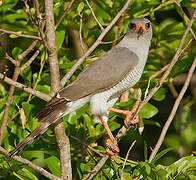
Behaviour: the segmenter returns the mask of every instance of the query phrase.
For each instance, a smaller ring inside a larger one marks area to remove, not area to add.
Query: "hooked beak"
[[[135,32],[138,33],[138,39],[143,33],[147,32],[147,31],[144,25],[142,24],[138,24],[137,28],[136,28]]]

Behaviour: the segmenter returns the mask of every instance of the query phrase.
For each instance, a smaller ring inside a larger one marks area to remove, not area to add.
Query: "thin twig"
[[[4,51],[5,53],[5,58],[12,62],[12,64],[16,65],[16,60],[14,60],[11,56],[10,57],[8,53]]]
[[[83,52],[83,55],[86,51],[83,43],[82,32],[82,20],[83,14],[79,14],[80,18],[80,26],[79,30],[80,42]]]
[[[26,68],[34,61],[41,51],[44,46],[43,45],[42,43],[39,48],[38,47],[38,51],[37,49],[36,51],[33,55],[25,64],[21,66],[20,71],[21,69],[21,72]]]
[[[115,39],[111,41],[106,41],[108,42],[105,41],[103,41],[99,44],[110,44],[114,42],[115,41],[117,41],[123,38],[124,36],[124,34],[120,36],[117,40]]]
[[[185,22],[188,27],[188,23],[187,16],[184,12],[179,2],[178,2],[174,0],[172,0],[177,6],[179,9],[181,13],[180,15],[181,15]],[[196,36],[193,30],[191,29],[193,28],[190,28],[190,32],[191,32],[195,40],[196,40]]]
[[[88,148],[89,149],[94,152],[103,157],[105,155],[103,154],[98,150],[85,143],[78,138],[75,137],[70,135],[69,137],[77,141]]]
[[[71,0],[71,1],[68,5],[64,10],[63,14],[58,21],[55,26],[55,29],[57,29],[57,28],[60,24],[68,12],[68,11],[71,7],[75,0]]]
[[[3,75],[5,74],[0,73],[0,79],[1,79],[5,82],[22,90],[26,92],[34,95],[35,96],[39,97],[39,98],[44,100],[45,101],[49,101],[51,98],[52,97],[39,91],[37,91],[33,89],[22,84],[12,80],[13,79],[11,79],[7,77]]]
[[[97,18],[93,10],[88,1],[89,0],[86,0],[86,2],[89,8],[90,9],[93,16],[95,20],[101,29],[102,32],[104,29],[103,27]]]
[[[23,158],[15,155],[13,158],[15,160],[23,164],[27,165],[36,171],[43,175],[47,178],[51,179],[52,180],[61,180],[60,178],[50,173],[44,169],[39,166],[36,165],[26,159]],[[7,155],[5,156],[9,156],[7,151],[3,148],[0,146],[0,151],[1,153]]]
[[[149,160],[149,162],[151,162],[153,158],[154,158],[161,146],[163,142],[168,129],[175,115],[179,105],[180,105],[180,103],[188,87],[192,76],[196,67],[196,58],[195,58],[193,63],[190,69],[186,80],[183,86],[183,87],[180,92],[178,98],[177,98],[170,114],[167,121],[166,122],[163,128],[160,136],[158,141],[157,141],[156,145],[151,154]]]
[[[122,26],[125,19],[126,11],[127,13],[128,7],[126,10],[122,15],[118,28],[117,33],[115,35],[115,39],[112,45],[113,48],[115,45],[116,45],[120,31]]]
[[[32,42],[29,47],[18,56],[18,58],[17,63],[19,60],[19,62],[23,61],[21,60],[28,55],[36,45],[38,41],[39,40],[36,40]]]
[[[38,28],[39,32],[40,37],[41,36],[43,43],[47,50],[49,49],[47,48],[49,48],[46,40],[45,35],[43,31],[43,29],[45,25],[45,22],[44,24],[43,19],[40,12],[39,8],[39,4],[38,0],[34,0],[35,3],[33,4],[35,4],[36,14],[38,20],[36,24]]]
[[[23,34],[12,31],[4,30],[5,29],[0,29],[0,32],[8,34],[12,34],[18,36],[18,37],[22,37],[32,39],[38,40],[42,40],[40,37],[36,36]]]
[[[125,160],[124,160],[122,169],[121,180],[124,180],[124,170],[126,162],[129,156],[131,150],[135,144],[136,142],[136,140],[134,141],[133,142],[128,150],[127,154],[126,155]]]
[[[93,169],[92,171],[91,169],[91,172],[87,174],[88,175],[81,180],[88,180],[92,179],[103,166],[106,162],[109,157],[110,156],[106,155],[105,156],[101,158],[101,159]]]

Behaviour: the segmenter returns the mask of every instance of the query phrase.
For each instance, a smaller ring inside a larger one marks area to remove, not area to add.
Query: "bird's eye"
[[[129,26],[130,29],[135,29],[136,28],[136,24],[134,23],[130,23]]]
[[[147,24],[146,22],[146,27],[149,28],[150,28],[150,22],[148,22]]]

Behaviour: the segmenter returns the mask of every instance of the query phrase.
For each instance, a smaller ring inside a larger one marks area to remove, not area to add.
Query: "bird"
[[[121,41],[113,48],[99,57],[98,59],[88,64],[86,68],[81,72],[73,82],[58,91],[55,95],[38,114],[38,116],[40,123],[38,127],[34,130],[21,142],[15,147],[15,149],[9,152],[9,156],[12,157],[19,154],[25,147],[29,145],[38,137],[46,131],[53,125],[57,124],[62,117],[80,108],[84,105],[88,103],[90,104],[90,108],[96,122],[102,123],[109,137],[106,145],[111,148],[106,149],[107,154],[112,156],[119,151],[118,143],[113,149],[111,146],[115,139],[107,123],[109,112],[112,111],[122,113],[126,115],[125,124],[129,114],[132,111],[124,111],[113,108],[114,105],[124,91],[134,86],[139,80],[141,76],[148,57],[152,36],[153,34],[150,20],[146,18],[134,18],[128,25],[127,32]]]

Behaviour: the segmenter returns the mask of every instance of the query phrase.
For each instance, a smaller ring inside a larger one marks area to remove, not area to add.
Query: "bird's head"
[[[135,38],[140,39],[141,37],[148,38],[150,41],[152,37],[152,30],[151,23],[148,19],[144,18],[136,18],[134,19],[130,22],[128,26],[127,35],[132,38],[137,37]]]

